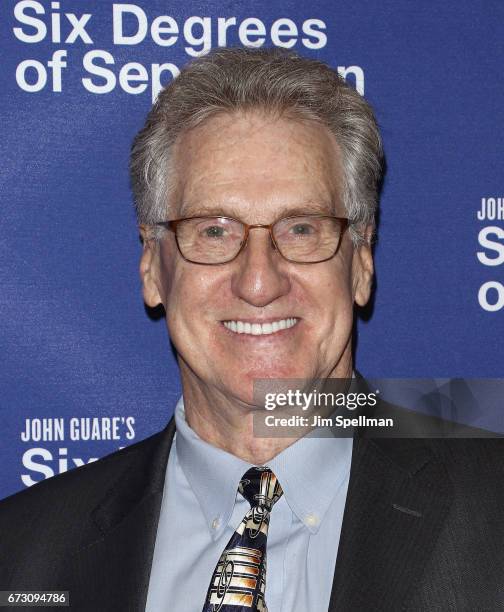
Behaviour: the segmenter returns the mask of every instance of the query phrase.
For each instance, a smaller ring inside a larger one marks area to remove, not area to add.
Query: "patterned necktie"
[[[264,597],[266,573],[266,546],[270,513],[274,504],[283,494],[282,488],[272,471],[266,467],[253,467],[245,473],[239,484],[238,490],[249,503],[251,507],[230,539],[221,556],[212,577],[202,612],[268,612]]]

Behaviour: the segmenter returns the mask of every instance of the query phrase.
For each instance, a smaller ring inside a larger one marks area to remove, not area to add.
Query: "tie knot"
[[[253,467],[246,472],[240,481],[238,489],[245,499],[250,503],[251,507],[263,507],[270,511],[275,503],[282,496],[283,491],[274,473],[267,467]]]

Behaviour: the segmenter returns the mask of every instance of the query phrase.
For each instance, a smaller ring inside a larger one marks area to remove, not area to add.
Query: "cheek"
[[[174,330],[179,325],[186,330],[196,330],[204,324],[214,320],[214,313],[218,306],[226,303],[226,282],[222,277],[222,273],[217,274],[203,266],[195,266],[181,260],[174,266],[169,279],[166,284],[166,298],[165,305],[169,327]]]
[[[341,344],[345,344],[352,330],[353,318],[353,302],[350,269],[342,264],[330,268],[322,275],[312,282],[310,292],[314,300],[313,324],[310,325],[311,331],[319,337],[319,346],[324,354],[334,351],[339,351]]]
[[[323,269],[317,271],[318,273],[309,278],[309,284],[307,290],[316,306],[321,319],[334,322],[337,319],[351,311],[353,306],[352,289],[352,282],[350,266],[344,261],[338,260],[327,262],[329,265]]]

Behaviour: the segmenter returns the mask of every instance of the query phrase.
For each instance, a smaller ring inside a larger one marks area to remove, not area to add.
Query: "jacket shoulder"
[[[497,490],[504,494],[504,438],[454,438],[452,439],[440,439],[430,440],[430,446],[434,454],[442,461],[451,477],[456,482],[474,483],[475,485],[496,482]]]
[[[112,511],[118,522],[148,494],[162,490],[166,465],[175,430],[173,418],[164,430],[141,441],[104,457],[94,462],[50,478],[7,498],[0,502],[0,538],[1,542],[0,569],[0,586],[20,584],[40,576],[50,583],[63,571],[67,562],[79,551],[102,539],[106,530],[103,511]]]
[[[61,496],[70,497],[77,493],[79,497],[90,495],[89,499],[100,495],[100,492],[105,493],[108,487],[132,462],[140,456],[149,455],[151,450],[156,444],[162,432],[159,432],[147,438],[103,457],[95,461],[54,476],[16,493],[0,501],[0,524],[4,516],[17,511],[23,507],[37,505],[49,500],[52,504]]]
[[[100,527],[96,520],[95,511],[105,499],[112,498],[120,504],[134,503],[152,483],[152,471],[164,475],[162,463],[166,462],[172,438],[170,427],[141,441],[104,457],[94,462],[50,478],[0,501],[0,539],[2,543],[2,553],[0,560],[0,577],[3,576],[2,564],[9,559],[14,560],[20,565],[27,563],[29,558],[34,558],[36,549],[40,548],[40,556],[48,559],[61,557],[63,551],[81,546],[101,535]]]

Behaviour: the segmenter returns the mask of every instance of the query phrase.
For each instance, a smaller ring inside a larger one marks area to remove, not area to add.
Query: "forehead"
[[[174,149],[174,168],[176,179],[175,202],[180,216],[218,212],[246,216],[249,222],[268,221],[279,212],[301,209],[342,213],[340,198],[341,175],[340,152],[334,136],[323,126],[312,122],[273,117],[255,111],[247,113],[222,114],[214,117],[179,137]]]

